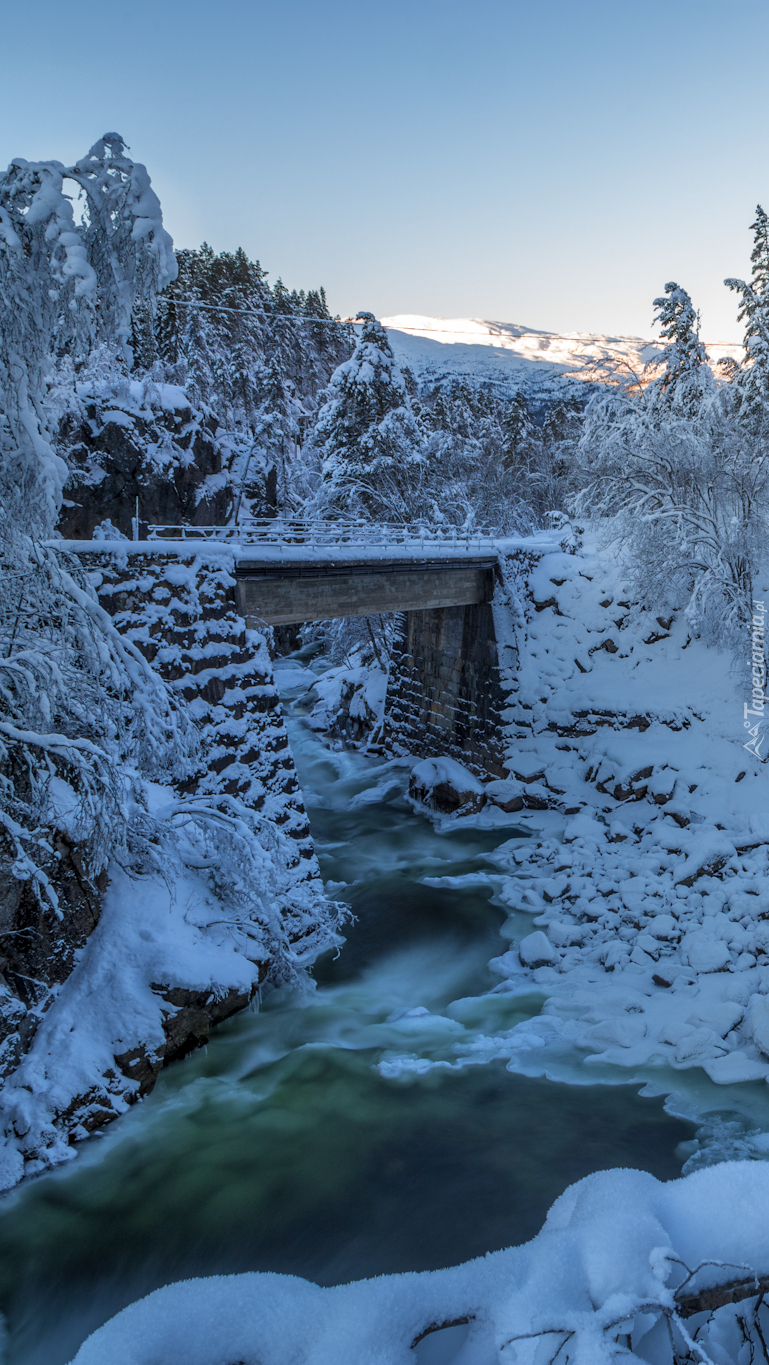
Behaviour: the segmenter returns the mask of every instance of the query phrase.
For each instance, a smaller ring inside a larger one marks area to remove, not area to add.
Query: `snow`
[[[735,1087],[729,1103],[746,1116],[744,1148],[752,1154],[769,1117],[769,1097],[759,1101],[745,1086],[769,1080],[769,827],[765,814],[767,769],[743,749],[742,683],[727,656],[691,637],[681,614],[662,625],[632,602],[621,564],[610,552],[591,547],[579,554],[552,553],[539,559],[517,601],[516,569],[507,564],[507,587],[493,603],[508,703],[504,716],[508,766],[519,791],[552,807],[511,817],[535,837],[509,840],[490,854],[489,884],[510,917],[502,932],[511,947],[490,964],[499,982],[491,991],[514,1002],[540,992],[540,1007],[507,1027],[470,1027],[444,1051],[393,1050],[379,1066],[391,1078],[503,1059],[511,1070],[571,1081],[635,1079],[653,1093],[667,1094],[675,1111],[696,1119],[723,1106],[713,1088]],[[693,1165],[713,1157],[701,1149],[690,1159]]]
[[[150,985],[156,982],[224,995],[229,990],[250,994],[258,982],[260,968],[243,953],[243,935],[222,925],[222,912],[203,877],[180,870],[172,883],[156,875],[130,877],[114,865],[99,922],[39,1027],[32,1048],[4,1086],[1,1107],[3,1122],[14,1134],[0,1149],[0,1188],[9,1188],[24,1175],[77,1155],[54,1119],[77,1101],[81,1126],[73,1136],[86,1137],[92,1115],[104,1121],[123,1112],[136,1099],[138,1083],[116,1073],[115,1056],[144,1045],[148,1053],[166,1043],[161,1019],[175,1011]],[[23,1160],[37,1149],[40,1158]]]
[[[511,323],[472,318],[449,319],[406,314],[382,318],[393,352],[401,365],[408,365],[420,379],[433,374],[450,374],[484,380],[521,382],[569,375],[591,379],[591,367],[603,362],[618,368],[626,364],[636,370],[658,357],[664,348],[662,342],[637,337],[582,333],[555,334]],[[742,345],[725,343],[711,343],[706,346],[712,364],[727,358],[742,359]]]
[[[384,537],[378,540],[362,532],[360,539],[345,539],[340,546],[330,538],[319,544],[295,544],[281,538],[279,528],[273,540],[250,542],[244,530],[242,541],[221,528],[193,528],[185,539],[155,539],[143,541],[75,540],[58,540],[50,543],[67,552],[159,557],[176,554],[187,556],[204,547],[206,555],[219,553],[227,563],[234,554],[239,564],[259,563],[286,564],[311,562],[327,564],[332,556],[337,563],[342,555],[346,562],[434,560],[488,557],[499,551],[508,555],[520,549],[534,555],[552,553],[562,533],[542,531],[531,537],[489,537],[483,533],[470,532],[455,540],[437,541],[426,536],[421,542],[416,534],[411,541],[390,542]],[[206,530],[218,532],[221,538],[205,535]]]
[[[411,775],[414,782],[428,791],[444,783],[459,793],[481,793],[484,789],[483,784],[462,764],[448,756],[442,756],[438,758],[423,760],[413,766]]]
[[[679,1315],[676,1291],[687,1293],[769,1272],[769,1234],[765,1214],[769,1193],[769,1165],[732,1161],[665,1184],[644,1172],[620,1169],[596,1173],[569,1187],[553,1206],[535,1239],[446,1270],[385,1276],[324,1289],[293,1276],[254,1273],[180,1282],[166,1287],[129,1306],[91,1336],[80,1349],[71,1365],[199,1365],[338,1365],[341,1360],[363,1365],[447,1364],[490,1365],[507,1358],[528,1365],[550,1358],[560,1343],[564,1360],[608,1365],[617,1359],[619,1339],[627,1337],[636,1357],[656,1365],[672,1365],[674,1351],[684,1357],[693,1332],[698,1337],[693,1353],[707,1365],[731,1365],[752,1330],[754,1299],[686,1319]],[[414,1353],[411,1345],[427,1328],[467,1319],[467,1331],[441,1342],[439,1334]]]
[[[128,392],[132,401],[142,410],[145,406],[149,396],[157,402],[164,410],[173,412],[188,410],[191,406],[189,396],[183,388],[177,385],[157,381],[137,380],[130,380],[128,384]]]

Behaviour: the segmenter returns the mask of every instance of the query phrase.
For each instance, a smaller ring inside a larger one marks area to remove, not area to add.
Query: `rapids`
[[[216,1030],[208,1048],[167,1069],[149,1099],[83,1146],[76,1163],[27,1183],[0,1203],[0,1304],[8,1322],[7,1365],[66,1365],[86,1335],[131,1300],[182,1277],[249,1270],[291,1272],[328,1284],[386,1272],[441,1267],[532,1237],[565,1186],[594,1170],[619,1165],[642,1167],[663,1180],[679,1176],[694,1126],[664,1112],[662,1098],[641,1098],[633,1085],[564,1084],[512,1074],[500,1062],[392,1079],[376,1065],[406,1049],[432,1060],[450,1057],[456,1028],[508,1028],[539,1010],[542,1000],[486,995],[496,982],[487,961],[509,948],[510,918],[480,874],[491,870],[485,859],[505,839],[530,837],[524,828],[437,830],[405,800],[407,767],[330,747],[306,723],[305,672],[291,688],[290,662],[282,672],[292,743],[324,878],[354,914],[343,948],[317,962],[308,989],[276,993]],[[463,885],[427,886],[423,878],[464,877]]]

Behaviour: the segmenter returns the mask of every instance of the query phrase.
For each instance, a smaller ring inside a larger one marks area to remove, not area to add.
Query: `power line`
[[[364,325],[356,319],[350,318],[345,319],[316,317],[311,315],[299,316],[292,314],[269,313],[263,310],[244,309],[221,305],[211,305],[192,300],[174,298],[172,302],[203,310],[232,313],[242,317],[249,316],[302,323],[322,324],[339,326],[348,325]],[[388,326],[384,329],[388,331],[407,332],[420,336],[426,333],[445,336],[465,336],[479,338],[493,334],[444,328],[414,327],[403,325],[398,327]],[[641,342],[643,346],[662,346],[661,340],[638,338],[631,338]],[[552,335],[559,340],[564,340],[557,334],[532,332],[521,334],[519,341],[527,337]],[[705,346],[716,347],[729,347],[742,345],[739,343],[732,343],[711,341]],[[621,347],[603,343],[604,349],[621,351]],[[500,335],[500,344],[505,338]]]
[[[244,309],[221,305],[204,304],[194,300],[175,299],[174,301],[192,308],[198,308],[210,311],[233,313],[239,316],[251,316],[270,319],[282,319],[294,322],[339,325],[364,325],[356,319],[327,318],[270,313],[262,310]],[[419,333],[427,332],[444,335],[448,329],[436,328],[418,328],[404,326],[400,327],[386,327],[385,330]],[[483,334],[476,332],[452,331],[450,335],[478,336]],[[534,333],[525,335],[538,335]]]
[[[345,325],[346,319],[317,317],[310,315],[298,315],[292,314],[270,313],[264,310],[258,310],[237,308],[221,305],[204,304],[196,300],[188,300],[172,297],[171,301],[176,304],[181,304],[192,308],[212,311],[232,313],[242,317],[247,316],[259,317],[274,321],[279,320],[302,323],[322,324],[340,326]]]
[[[404,332],[412,332],[418,335],[426,333],[447,336],[469,336],[480,338],[485,336],[492,337],[491,333],[474,332],[445,328],[411,327],[404,325],[395,327],[388,325],[385,330]],[[551,336],[556,340],[562,341],[567,338],[562,335],[534,332],[530,333],[524,332],[515,340],[523,340],[530,337],[544,337]],[[628,340],[640,342],[643,347],[657,347],[662,345],[662,341],[657,339],[629,338]],[[703,343],[711,347],[728,347],[741,345],[741,343],[711,342]],[[608,350],[622,350],[619,344],[614,345],[597,340],[593,343],[597,346],[601,345]],[[506,334],[499,334],[500,343],[506,339]]]

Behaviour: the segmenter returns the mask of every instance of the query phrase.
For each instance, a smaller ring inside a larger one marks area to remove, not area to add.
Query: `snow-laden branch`
[[[152,313],[158,291],[173,278],[177,266],[145,168],[132,162],[120,137],[107,133],[76,166],[16,159],[0,177],[0,565],[15,591],[0,601],[0,798],[6,839],[14,841],[14,876],[26,875],[35,889],[47,884],[51,849],[30,836],[32,831],[63,818],[50,798],[51,782],[58,777],[72,790],[75,814],[68,817],[83,844],[87,864],[96,869],[125,844],[127,831],[126,792],[133,780],[126,766],[150,776],[182,775],[190,766],[195,734],[181,708],[135,646],[122,638],[83,577],[51,546],[68,468],[55,452],[45,393],[56,354],[66,353],[76,362],[97,347],[109,349],[115,366],[130,364],[130,318],[137,301]],[[74,182],[84,194],[83,220],[76,224],[65,182]]]

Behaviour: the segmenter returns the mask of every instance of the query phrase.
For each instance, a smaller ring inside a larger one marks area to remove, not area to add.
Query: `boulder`
[[[409,783],[409,796],[429,809],[449,814],[457,813],[472,814],[480,811],[487,801],[483,786],[474,774],[457,761],[445,756],[418,762],[412,770]]]
[[[523,783],[514,778],[495,779],[485,785],[484,792],[487,800],[506,812],[513,812],[521,810],[524,806]]]
[[[731,955],[726,943],[704,932],[695,930],[686,934],[681,945],[683,958],[693,970],[703,973],[725,970],[731,963]]]
[[[539,930],[528,935],[521,940],[518,950],[520,959],[523,965],[532,969],[544,966],[554,966],[560,956],[543,931]]]

